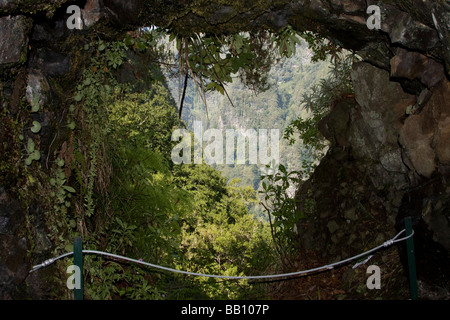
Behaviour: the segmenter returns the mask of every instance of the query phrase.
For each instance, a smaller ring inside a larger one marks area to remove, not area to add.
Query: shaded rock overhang
[[[68,1],[64,0],[40,1],[5,1],[0,2],[0,15],[26,15],[30,12],[41,12],[50,17],[58,11],[71,4],[79,5],[83,9],[84,19],[93,21],[103,19],[111,22],[113,26],[119,30],[131,30],[140,27],[153,25],[165,28],[170,28],[182,35],[189,35],[195,32],[212,33],[235,33],[245,31],[255,31],[263,29],[277,30],[289,24],[298,31],[313,31],[329,38],[347,49],[359,51],[364,59],[377,65],[388,67],[387,59],[382,59],[380,55],[391,56],[390,47],[402,47],[424,53],[443,63],[449,75],[450,57],[450,3],[446,0],[386,0],[380,1],[368,0],[267,0],[245,1],[240,0],[192,1],[179,0],[171,1],[149,0],[133,0],[129,1],[109,0]],[[372,5],[377,5],[381,11],[381,29],[370,30],[365,23],[371,14],[366,10]]]
[[[380,54],[391,58],[390,47],[401,47],[423,53],[443,63],[449,75],[450,57],[450,3],[446,0],[386,0],[382,1],[350,0],[319,0],[227,1],[151,1],[137,0],[133,1],[103,0],[104,13],[120,27],[132,28],[151,25],[170,28],[183,35],[188,35],[194,32],[213,33],[234,33],[244,31],[255,31],[263,29],[278,30],[289,24],[298,31],[314,31],[334,41],[343,47],[360,52],[363,58],[369,62],[388,68],[387,59],[380,58]],[[368,28],[366,23],[371,14],[367,9],[372,5],[377,5],[381,12],[381,28],[372,30]]]

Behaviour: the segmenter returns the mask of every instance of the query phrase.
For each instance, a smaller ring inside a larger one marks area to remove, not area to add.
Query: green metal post
[[[412,300],[418,300],[418,291],[415,260],[414,241],[413,237],[411,237],[406,240],[407,251],[408,265],[409,273],[410,291],[410,295]],[[406,236],[412,235],[412,222],[411,217],[406,217],[405,222]]]
[[[82,239],[80,238],[75,238],[74,241],[73,245],[74,249],[74,265],[78,267],[80,272],[80,284],[79,288],[74,287],[74,299],[77,300],[83,300],[84,296],[83,291],[84,293],[83,285],[84,287],[83,280],[83,265],[82,244]]]

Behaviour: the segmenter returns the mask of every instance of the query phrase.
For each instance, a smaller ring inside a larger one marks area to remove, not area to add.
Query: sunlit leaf
[[[37,121],[33,121],[33,126],[31,127],[31,131],[34,133],[38,133],[41,129],[41,124]]]

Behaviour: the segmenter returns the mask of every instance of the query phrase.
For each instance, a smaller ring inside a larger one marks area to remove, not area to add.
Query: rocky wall
[[[394,56],[391,60],[391,73],[366,62],[358,62],[353,65],[352,75],[355,97],[338,103],[320,125],[321,131],[331,144],[329,151],[312,176],[298,191],[297,196],[300,201],[299,210],[303,210],[302,204],[311,197],[316,204],[315,214],[308,216],[299,223],[299,242],[302,254],[321,253],[318,263],[328,263],[352,256],[381,244],[405,228],[404,217],[412,217],[413,224],[420,299],[450,299],[449,287],[450,264],[450,187],[448,159],[450,140],[448,136],[450,104],[450,83],[444,74],[442,65],[437,65],[434,73],[429,74],[429,69],[420,67],[415,58],[404,68],[415,75],[405,76],[409,81],[420,80],[420,89],[415,94],[406,92],[398,80],[399,64],[409,63]],[[379,255],[366,265],[378,264],[388,276],[378,297],[392,299],[408,299],[407,268],[406,252],[404,243]],[[355,280],[355,271],[349,268],[340,275],[341,282],[336,286],[351,288],[350,282]],[[402,273],[392,274],[392,270],[404,269]],[[399,255],[388,259],[397,249]],[[360,274],[360,284],[364,284],[365,278]],[[359,295],[355,290],[362,287],[353,287],[353,294]],[[400,284],[406,291],[398,290]]]

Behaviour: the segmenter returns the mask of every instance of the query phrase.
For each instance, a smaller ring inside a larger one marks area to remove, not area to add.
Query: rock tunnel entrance
[[[44,279],[28,277],[29,266],[47,254],[51,248],[50,240],[42,236],[36,245],[38,249],[32,258],[24,254],[31,244],[21,230],[27,230],[27,216],[34,216],[33,236],[45,234],[42,205],[20,200],[16,188],[24,183],[24,173],[13,161],[20,152],[12,146],[14,128],[12,119],[21,118],[20,106],[24,103],[32,104],[32,90],[39,90],[50,109],[35,116],[42,125],[41,150],[48,150],[54,142],[55,128],[50,125],[61,113],[60,106],[65,106],[64,93],[80,78],[83,56],[76,54],[82,37],[109,37],[150,24],[171,28],[182,34],[197,32],[232,33],[265,29],[276,30],[288,25],[299,31],[309,30],[331,39],[344,48],[354,50],[364,61],[353,65],[352,77],[355,89],[355,99],[340,102],[322,123],[323,135],[335,142],[312,178],[298,190],[297,198],[302,199],[311,193],[320,203],[317,216],[299,223],[300,237],[299,241],[302,254],[314,252],[319,260],[349,254],[362,248],[350,234],[358,233],[367,242],[387,239],[405,215],[413,215],[419,232],[417,236],[419,262],[425,272],[418,277],[429,287],[439,287],[441,296],[448,298],[449,293],[440,289],[449,287],[450,223],[450,104],[450,6],[447,0],[431,1],[412,0],[369,1],[361,0],[260,1],[250,4],[244,1],[202,1],[198,2],[138,0],[134,1],[100,0],[76,1],[54,0],[50,1],[4,1],[0,3],[0,89],[2,120],[0,127],[2,161],[0,187],[0,298],[13,298],[17,296],[46,297]],[[69,4],[82,8],[83,30],[69,30],[66,23],[69,16],[65,10]],[[379,5],[381,16],[380,31],[367,28],[367,5]],[[45,167],[46,154],[41,154],[41,164]],[[329,226],[331,221],[340,227],[339,231]],[[62,76],[66,82],[58,84],[56,79]],[[24,284],[26,278],[29,284],[28,290]],[[333,195],[324,199],[323,194]],[[359,229],[365,222],[367,227]]]

